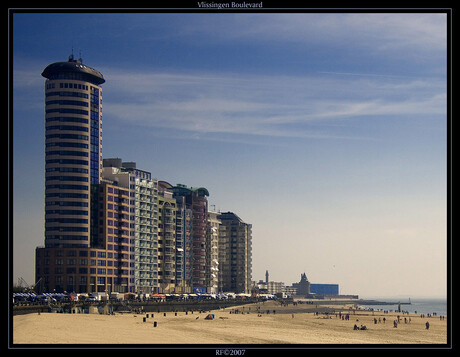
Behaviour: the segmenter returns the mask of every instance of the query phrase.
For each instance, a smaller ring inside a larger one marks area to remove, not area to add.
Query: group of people
[[[397,325],[401,322],[401,318],[398,314],[397,316],[397,320],[393,320],[395,321],[393,323],[395,328],[397,328]],[[411,317],[407,318],[408,317],[404,317],[404,323],[406,324],[411,322]]]
[[[353,329],[356,330],[367,330],[367,327],[364,325],[362,325],[359,327],[355,324]]]
[[[393,327],[396,328],[398,327],[398,324],[402,322],[402,319],[398,314],[396,319],[393,322]],[[374,318],[374,324],[378,324],[379,322],[380,324],[383,319],[383,323],[387,322],[385,317],[384,316],[382,320],[379,316],[379,318]],[[367,328],[364,324],[359,327],[355,324],[353,328],[353,330],[367,330]],[[406,324],[411,322],[411,317],[404,317],[404,323]],[[428,320],[425,324],[426,331],[427,330],[429,330],[430,326]],[[340,316],[338,317],[342,317],[342,319],[348,320],[350,316],[346,315],[344,319],[344,316]],[[440,318],[441,320],[445,318],[445,317],[441,315]],[[359,322],[359,319],[355,320]]]

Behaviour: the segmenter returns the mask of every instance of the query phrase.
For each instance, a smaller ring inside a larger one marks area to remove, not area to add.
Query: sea
[[[422,314],[431,314],[435,313],[437,315],[447,315],[447,308],[448,304],[446,299],[414,298],[410,299],[411,304],[401,304],[401,310],[411,313]],[[387,297],[383,298],[371,298],[374,300],[385,302],[395,302],[395,305],[361,305],[362,308],[367,309],[394,311],[398,310],[398,302],[405,303],[409,302],[409,298],[392,298]]]

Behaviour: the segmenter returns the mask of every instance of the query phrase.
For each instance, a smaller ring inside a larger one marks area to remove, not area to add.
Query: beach
[[[329,305],[325,307],[303,304],[283,306],[275,302],[269,301],[262,304],[251,304],[205,312],[173,312],[148,314],[120,313],[113,315],[91,314],[33,313],[13,316],[13,344],[146,344],[150,345],[211,344],[240,344],[244,345],[259,344],[447,344],[447,317],[441,320],[439,316],[425,317],[416,314],[388,313],[378,311],[350,310],[350,306],[338,305]],[[366,326],[367,330],[353,330],[354,324],[358,327]],[[213,320],[204,319],[210,313],[215,315]],[[395,329],[394,324],[398,315],[400,320]],[[429,321],[429,329],[425,328]]]

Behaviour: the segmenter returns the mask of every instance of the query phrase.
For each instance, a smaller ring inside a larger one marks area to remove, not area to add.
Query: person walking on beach
[[[425,325],[426,325],[426,329],[428,330],[430,325],[429,324],[428,320]]]

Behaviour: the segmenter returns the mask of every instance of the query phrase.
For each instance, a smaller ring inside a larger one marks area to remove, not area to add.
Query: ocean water
[[[438,315],[447,315],[447,299],[410,298],[411,303],[410,305],[402,304],[401,306],[401,310],[406,311],[410,313],[425,314],[431,314],[435,313]],[[375,310],[381,310],[394,311],[398,309],[398,305],[397,303],[394,305],[362,305],[363,308],[372,308]],[[400,298],[372,298],[378,301],[400,302],[405,303],[410,300],[407,298],[402,299]]]

